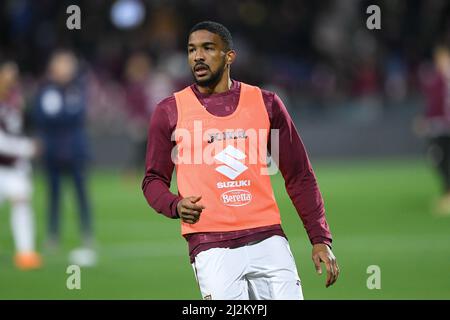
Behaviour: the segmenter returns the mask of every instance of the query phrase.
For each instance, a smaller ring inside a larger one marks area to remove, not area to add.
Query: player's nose
[[[195,62],[204,61],[205,59],[203,52],[203,50],[197,50],[195,54],[194,59]]]

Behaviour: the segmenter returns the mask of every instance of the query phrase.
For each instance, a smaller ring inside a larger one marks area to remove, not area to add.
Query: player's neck
[[[232,82],[231,78],[228,76],[221,79],[218,83],[213,86],[201,86],[197,85],[197,88],[200,93],[205,94],[213,94],[222,93],[227,91],[230,90],[231,86],[232,86]]]

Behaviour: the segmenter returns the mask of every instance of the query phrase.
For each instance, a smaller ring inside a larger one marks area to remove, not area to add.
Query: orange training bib
[[[281,224],[279,210],[274,197],[269,175],[265,174],[267,167],[267,144],[270,128],[270,123],[260,88],[241,83],[240,99],[237,108],[232,114],[222,117],[212,115],[203,107],[190,87],[175,93],[178,115],[178,121],[174,136],[176,143],[176,152],[175,157],[178,189],[181,197],[196,196],[203,196],[199,202],[206,207],[201,214],[199,221],[195,224],[182,223],[182,235],[198,232],[233,231],[277,224]]]

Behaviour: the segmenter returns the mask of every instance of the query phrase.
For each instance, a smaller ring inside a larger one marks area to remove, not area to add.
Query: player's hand
[[[340,271],[337,262],[336,258],[330,248],[325,244],[314,244],[312,252],[312,259],[315,265],[316,270],[319,275],[323,274],[322,273],[322,269],[321,265],[322,261],[325,265],[327,272],[326,287],[328,287],[335,283],[338,278]]]
[[[178,202],[177,207],[177,211],[179,216],[183,222],[191,224],[195,224],[200,218],[201,213],[205,206],[196,203],[203,197],[201,196],[193,196],[184,198]]]

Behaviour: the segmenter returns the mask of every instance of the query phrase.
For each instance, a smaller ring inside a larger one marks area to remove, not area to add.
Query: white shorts
[[[196,256],[195,261],[192,265],[198,282],[203,299],[228,300],[304,300],[300,281],[294,259],[287,240],[280,236],[273,236],[262,241],[233,249],[227,248],[212,248],[201,252]]]
[[[0,167],[0,204],[4,200],[16,200],[21,201],[30,200],[31,195],[32,191],[32,184],[28,173],[28,169],[23,167]]]

